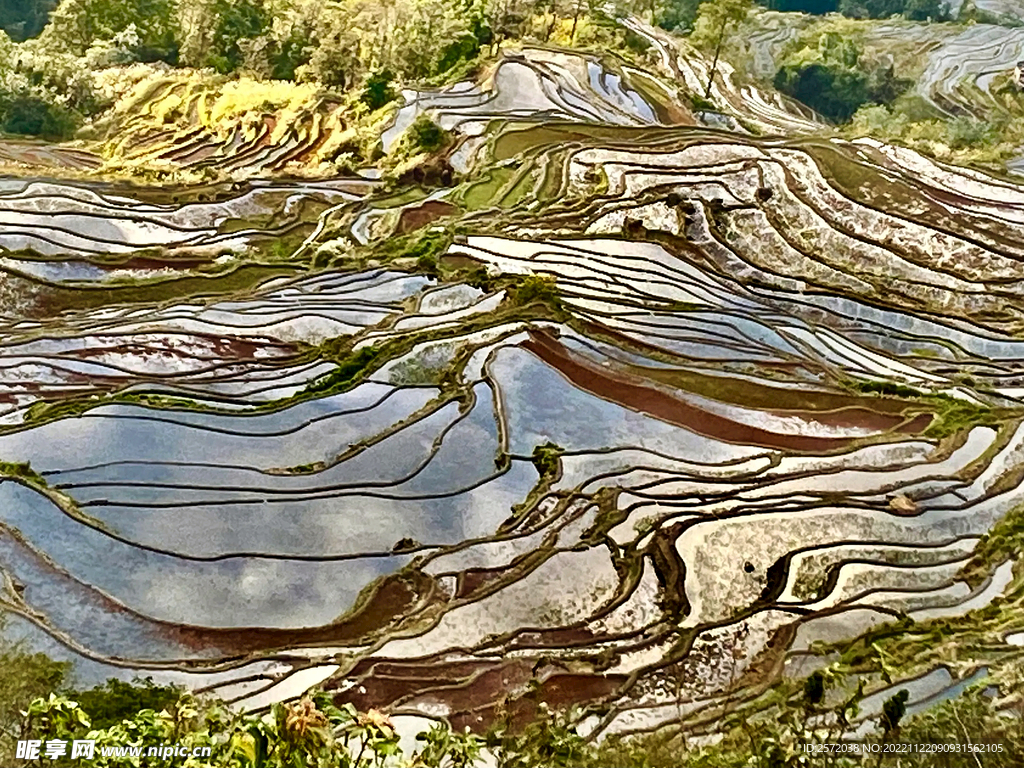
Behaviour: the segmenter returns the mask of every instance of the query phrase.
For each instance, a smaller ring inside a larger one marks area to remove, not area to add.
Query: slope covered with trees
[[[0,28],[11,38],[19,41],[34,37],[40,33],[47,23],[50,14],[60,0],[0,0]]]

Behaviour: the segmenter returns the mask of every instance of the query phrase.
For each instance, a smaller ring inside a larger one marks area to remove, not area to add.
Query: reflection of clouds
[[[182,648],[171,642],[159,628],[128,613],[114,609],[94,590],[49,567],[43,559],[10,536],[0,536],[0,568],[16,582],[24,586],[24,598],[33,611],[46,618],[53,627],[66,632],[77,642],[96,653],[133,658],[163,659],[207,655],[211,655],[191,648]],[[94,560],[100,559],[94,547],[86,545],[72,554]],[[66,547],[68,536],[56,546],[44,547],[47,555]],[[59,531],[60,524],[43,516],[43,522]],[[20,502],[20,498],[0,493],[0,500]],[[31,510],[31,515],[43,515],[46,509]],[[69,566],[68,571],[75,575],[76,569]],[[5,517],[10,517],[5,506]]]
[[[495,472],[496,433],[488,387],[480,384],[476,409],[455,424],[459,408],[453,403],[415,423],[343,463],[324,472],[305,476],[267,476],[201,467],[134,466],[104,467],[86,474],[90,480],[107,479],[111,471],[123,473],[126,481],[137,471],[149,480],[187,482],[213,486],[225,475],[242,490],[221,493],[216,490],[105,486],[68,489],[79,501],[104,500],[105,504],[87,509],[130,540],[165,549],[201,556],[237,552],[259,552],[310,555],[387,551],[403,536],[426,542],[452,542],[464,527],[455,509],[473,503],[456,498],[402,499],[414,496],[452,494],[473,487]],[[337,482],[355,485],[346,495],[306,499],[285,495],[261,494],[256,482],[265,487],[315,492],[317,487]],[[389,483],[413,472],[430,457],[434,441],[452,424],[433,459],[406,483],[375,488],[372,492],[399,497],[391,499],[359,494],[359,483]],[[508,515],[510,493],[526,492],[529,486],[517,481],[512,491],[504,493],[497,511],[499,521]],[[167,509],[124,506],[132,502],[178,505]],[[200,503],[219,499],[255,501],[220,505]],[[463,491],[465,497],[488,496],[486,488]],[[393,414],[380,423],[391,423],[399,414]]]
[[[456,543],[464,539],[494,534],[499,524],[510,516],[512,504],[521,503],[537,480],[537,472],[530,463],[516,462],[507,473],[465,493],[454,496],[423,501],[422,506],[430,515],[434,537],[423,541],[434,543]]]
[[[168,620],[207,626],[246,626],[291,627],[314,626],[328,623],[348,610],[361,589],[378,577],[392,572],[407,562],[408,557],[363,559],[333,563],[301,563],[285,561],[250,560],[233,561],[228,568],[211,569],[204,564],[189,564],[188,570],[146,585],[139,596],[156,615]]]
[[[23,488],[35,509],[25,534],[76,576],[153,618],[212,626],[298,626],[324,623],[346,611],[365,584],[408,561],[408,556],[323,563],[241,559],[212,562],[184,561],[118,543],[61,515],[46,500]],[[306,555],[387,551],[403,536],[429,543],[455,543],[467,537],[490,534],[537,481],[532,465],[517,462],[511,472],[455,496],[429,499],[385,499],[365,495],[248,505],[154,509],[101,506],[89,508],[120,530],[154,546],[196,553],[278,552]],[[215,457],[217,436],[195,430],[187,424],[205,424],[206,414],[172,414],[184,426],[124,419],[74,419],[79,432],[63,442],[46,439],[45,428],[27,434],[44,455],[45,466],[74,458],[78,466],[94,465],[112,457],[123,462],[138,457],[176,456],[186,440],[152,440],[144,446],[133,445],[117,427],[126,426],[148,436],[167,430],[191,436],[195,451],[189,461],[216,457],[228,464],[234,456]],[[497,434],[488,387],[480,385],[475,409],[448,432],[431,464],[410,481],[385,491],[400,494],[442,494],[475,485],[493,473]],[[426,457],[434,440],[457,413],[454,404],[348,461],[340,468],[353,477],[379,481],[382,468],[392,477],[403,463],[411,467]],[[209,483],[208,474],[233,471],[162,465],[123,464],[63,474],[64,481],[137,481],[140,474],[148,481]],[[110,486],[69,490],[73,495],[100,499],[132,497],[133,488]],[[266,478],[291,484],[316,482],[319,476]],[[165,488],[163,499],[180,499],[190,492]],[[353,415],[349,421],[368,420],[374,412]],[[275,437],[248,437],[249,442],[275,441]],[[405,412],[430,391],[420,390]],[[382,423],[393,423],[397,413],[390,411]],[[251,431],[261,431],[252,420],[243,424]],[[377,387],[370,394],[377,398],[387,388]],[[402,392],[384,403],[394,406]],[[96,455],[82,456],[83,446]],[[302,423],[292,412],[290,422]],[[50,516],[56,525],[43,523]]]
[[[191,673],[177,670],[139,670],[108,664],[80,655],[52,638],[42,629],[20,617],[12,615],[5,620],[3,636],[12,641],[25,643],[31,653],[42,652],[55,661],[70,661],[73,665],[71,684],[80,689],[91,687],[102,683],[111,678],[129,681],[138,676],[152,678],[155,683],[163,685],[174,684],[196,688],[202,686],[222,684],[242,676],[273,673],[283,671],[283,666],[276,662],[258,661],[236,668],[220,672]]]
[[[214,626],[301,626],[326,623],[347,610],[360,590],[377,576],[393,571],[408,562],[408,556],[373,558],[331,562],[274,561],[248,558],[208,562],[186,561],[122,544],[67,517],[40,494],[8,481],[0,485],[0,511],[4,521],[18,528],[33,545],[50,557],[74,577],[101,590],[134,609],[157,619]],[[115,625],[136,620],[124,616],[101,614],[87,606],[94,598],[85,588],[73,587],[75,605],[61,606],[64,579],[23,559],[23,564],[11,572],[16,579],[40,585],[38,595],[46,594],[52,607],[100,631],[106,622]],[[80,636],[82,627],[62,626],[74,636]],[[26,597],[32,604],[34,591],[26,589]]]
[[[476,387],[477,401],[473,410],[446,434],[442,443],[429,464],[417,475],[397,488],[404,495],[445,493],[474,484],[495,471],[494,459],[497,448],[497,435],[492,412],[489,387],[482,384]]]
[[[729,445],[630,410],[576,389],[555,370],[524,350],[503,348],[495,356],[490,370],[501,388],[509,425],[511,451],[529,455],[535,446],[550,440],[569,450],[590,450],[607,447],[636,446],[688,459],[710,462],[719,462],[763,452],[761,448]]]
[[[359,495],[345,497],[269,504],[223,507],[193,507],[153,513],[146,510],[123,510],[123,519],[133,521],[130,526],[119,523],[118,529],[128,528],[134,540],[154,544],[193,556],[205,556],[245,552],[291,555],[324,556],[386,551],[402,536],[429,538],[429,527],[418,513],[418,503]]]
[[[239,416],[192,412],[174,412],[119,405],[98,408],[74,419],[64,419],[22,432],[0,436],[0,455],[30,461],[38,471],[66,470],[111,462],[134,461],[203,463],[267,468],[296,465],[322,460],[347,448],[349,443],[372,435],[413,412],[431,398],[431,389],[399,391],[373,410],[345,413],[373,405],[391,389],[380,384],[366,384],[342,395],[301,403],[287,410],[251,416]],[[96,471],[54,475],[53,482],[79,482],[104,478],[110,467]],[[196,467],[160,470],[167,477],[178,471],[178,482],[196,482]],[[132,465],[128,477],[146,481],[148,468]],[[238,482],[251,483],[251,475],[241,474],[231,478]]]
[[[235,490],[164,488],[124,488],[70,489],[76,497],[106,498],[116,501],[172,505],[166,509],[138,507],[95,507],[96,515],[132,540],[186,553],[203,554],[244,551],[313,554],[386,550],[397,540],[392,530],[381,537],[379,531],[390,526],[399,531],[408,506],[382,498],[359,495],[361,484],[383,483],[375,492],[390,495],[403,495],[404,485],[385,485],[413,472],[429,458],[433,440],[457,416],[457,406],[453,404],[390,437],[340,465],[318,474],[290,476],[262,476],[249,473],[242,484],[235,478]],[[191,467],[191,482],[216,487],[218,473]],[[320,486],[344,484],[353,486],[330,497],[309,498]],[[261,488],[290,491],[286,493],[262,493]],[[441,491],[457,490],[454,482]],[[195,531],[205,531],[203,538],[196,538]]]

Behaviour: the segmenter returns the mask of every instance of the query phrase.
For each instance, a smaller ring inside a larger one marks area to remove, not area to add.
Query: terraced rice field
[[[1024,56],[1024,30],[988,24],[979,24],[970,27],[935,50],[931,55],[919,89],[937,108],[949,115],[967,114],[983,116],[1001,108],[993,99],[990,90],[994,77],[1008,74]]]
[[[971,585],[960,574],[981,536],[1022,501],[1024,374],[1023,188],[886,145],[813,137],[814,117],[726,84],[715,95],[725,115],[774,129],[773,138],[692,126],[652,96],[658,79],[700,77],[708,65],[640,26],[662,48],[664,72],[610,72],[590,58],[543,52],[505,59],[491,85],[408,97],[396,126],[423,108],[460,135],[463,181],[404,199],[367,181],[234,185],[175,193],[55,179],[2,182],[0,292],[0,559],[4,580],[0,605],[20,617],[11,625],[43,650],[77,660],[86,677],[145,673],[215,691],[242,706],[259,707],[321,684],[348,703],[483,729],[502,705],[528,718],[540,703],[594,705],[585,723],[590,734],[635,733],[677,723],[710,730],[720,709],[752,701],[776,682],[826,664],[820,643],[840,643],[895,617],[927,622],[1021,596],[1021,577],[1010,561]],[[912,709],[954,694],[983,673],[966,652],[957,666],[926,659],[908,679]],[[455,236],[432,269],[387,247],[412,233]],[[1024,622],[1019,613],[984,642],[989,663],[1018,646]],[[875,717],[891,685],[871,678],[861,716]],[[284,237],[291,245],[273,260],[263,247]]]
[[[922,24],[898,18],[858,22],[846,21],[839,34],[847,35],[873,60],[893,65],[896,76],[913,82],[912,92],[920,96],[937,115],[983,119],[1018,115],[1020,109],[1008,109],[1008,100],[1015,92],[1008,83],[1016,62],[1024,60],[1024,35],[1018,23],[1020,14],[1007,3],[974,3],[978,10],[1007,18],[1011,22],[1006,26],[993,23],[960,24]],[[742,47],[750,75],[769,83],[778,69],[786,48],[800,39],[800,33],[815,29],[815,24],[828,25],[819,17],[759,10],[747,23],[742,40],[733,43]]]

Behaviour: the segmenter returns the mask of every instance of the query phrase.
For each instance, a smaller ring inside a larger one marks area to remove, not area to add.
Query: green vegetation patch
[[[437,227],[419,229],[409,233],[390,237],[376,244],[366,252],[366,257],[387,263],[400,259],[413,261],[420,271],[432,274],[436,272],[440,257],[447,251],[453,240],[453,234],[446,229]]]
[[[272,264],[247,264],[214,274],[191,273],[178,277],[150,280],[129,278],[122,282],[106,286],[81,286],[69,287],[32,280],[25,280],[27,290],[35,294],[35,309],[30,313],[34,316],[55,316],[65,311],[137,303],[154,303],[246,292],[273,278],[294,276],[300,265]]]
[[[849,386],[856,391],[868,394],[875,394],[895,397],[910,398],[920,397],[923,393],[919,390],[899,383],[887,381],[856,380],[850,382]]]
[[[416,166],[425,164],[431,156],[439,154],[452,145],[454,138],[452,134],[444,129],[425,112],[421,112],[402,134],[382,163],[392,178],[402,180],[408,177]]]
[[[974,588],[980,586],[999,565],[1011,559],[1020,557],[1024,551],[1024,505],[1019,505],[1011,510],[994,525],[979,541],[969,562],[961,569],[959,576]]]
[[[15,462],[0,462],[0,476],[20,479],[25,480],[33,484],[46,487],[47,483],[44,477],[34,470],[28,462],[21,463]]]
[[[151,678],[143,679],[136,678],[131,684],[111,677],[106,683],[92,688],[70,693],[81,708],[89,713],[92,727],[102,729],[118,725],[124,720],[130,720],[143,710],[152,710],[156,712],[172,708],[182,694],[182,690],[176,686],[156,685]]]
[[[976,426],[988,424],[993,425],[999,423],[999,417],[995,410],[986,406],[955,398],[944,395],[932,395],[922,398],[936,405],[935,418],[925,431],[925,436],[940,438],[945,437]]]
[[[943,393],[925,393],[913,387],[898,382],[854,379],[844,381],[846,387],[856,392],[906,400],[928,407],[922,408],[916,405],[909,407],[907,412],[924,411],[934,414],[934,418],[924,432],[925,436],[933,438],[944,438],[975,426],[984,425],[997,425],[1014,414],[1004,409],[996,409],[986,405],[951,396]]]
[[[462,199],[464,206],[470,211],[490,207],[501,192],[515,175],[514,169],[507,167],[489,168],[480,180],[475,182],[464,191]]]
[[[353,384],[365,376],[369,369],[382,361],[383,346],[366,346],[349,354],[339,361],[335,370],[317,379],[306,386],[301,394],[321,397],[339,393],[351,388]]]
[[[865,104],[890,104],[911,86],[911,82],[896,77],[893,66],[868,61],[857,42],[837,32],[826,31],[815,40],[803,40],[784,57],[774,79],[774,84],[777,89],[799,100],[834,122],[845,123]]]
[[[557,477],[560,467],[560,457],[565,452],[563,448],[551,442],[544,443],[546,444],[535,446],[532,455],[532,462],[541,477]]]
[[[1018,156],[1024,140],[1024,126],[1021,119],[1024,114],[1024,104],[1016,93],[1009,97],[995,90],[994,99],[1007,102],[1008,112],[996,112],[986,117],[960,116],[950,119],[923,114],[910,99],[902,98],[887,106],[867,105],[857,111],[845,132],[851,139],[867,135],[892,143],[907,146],[942,161],[978,167],[1001,172],[1007,160]]]
[[[555,278],[551,276],[532,274],[521,278],[508,288],[509,299],[518,306],[528,306],[535,303],[545,304],[555,309],[561,309],[561,302]]]

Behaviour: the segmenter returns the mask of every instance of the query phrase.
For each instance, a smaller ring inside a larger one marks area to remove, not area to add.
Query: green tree
[[[209,50],[205,63],[221,73],[227,73],[238,69],[243,61],[243,46],[245,42],[259,38],[270,26],[271,18],[262,0],[217,0],[213,7],[214,28]]]
[[[886,18],[896,15],[902,15],[909,19],[923,21],[930,19],[937,21],[947,20],[949,16],[940,0],[840,0],[838,7],[839,12],[852,18],[871,18],[875,19]]]
[[[666,30],[676,32],[683,32],[692,30],[697,18],[698,11],[702,3],[702,0],[668,0],[656,9],[654,20],[657,25]]]
[[[294,80],[300,67],[304,66],[310,60],[309,41],[309,35],[298,31],[294,31],[283,40],[275,41],[270,55],[271,75],[274,79]]]
[[[23,719],[22,712],[26,711],[34,700],[45,697],[62,686],[70,671],[70,663],[54,661],[42,653],[31,653],[22,643],[9,641],[2,633],[3,621],[0,616],[0,764],[14,765],[16,743],[20,735]]]
[[[30,85],[23,81],[17,81],[13,90],[0,89],[0,130],[8,133],[58,139],[70,138],[80,123],[82,117],[58,101],[55,96],[44,88]]]
[[[108,728],[134,716],[140,711],[148,709],[159,711],[171,707],[182,694],[182,690],[174,686],[161,686],[154,683],[151,678],[143,679],[136,678],[131,684],[111,677],[104,684],[85,690],[70,693],[69,696],[78,702],[82,709],[89,713],[92,725],[97,728]]]
[[[907,0],[903,10],[903,14],[907,19],[919,21],[942,21],[947,20],[949,16],[943,3],[939,0]]]
[[[868,78],[866,74],[832,64],[812,63],[805,66],[785,66],[777,72],[774,82],[776,88],[806,104],[834,122],[847,122],[860,106],[869,101]]]
[[[360,100],[371,110],[377,110],[394,100],[398,96],[393,86],[394,74],[389,70],[385,69],[372,73],[367,79]]]
[[[694,43],[700,47],[709,48],[713,47],[713,58],[704,95],[704,99],[709,99],[716,74],[721,52],[729,27],[744,20],[752,6],[752,0],[708,0],[699,6],[693,37]]]
[[[449,133],[436,123],[425,113],[421,113],[406,130],[401,140],[408,143],[408,150],[411,155],[422,152],[434,152],[446,144],[451,138]]]
[[[47,23],[50,14],[57,5],[57,0],[0,0],[0,26],[13,40],[21,41],[38,35]]]
[[[429,730],[418,734],[416,739],[424,745],[417,754],[418,764],[428,768],[469,768],[479,763],[485,743],[484,739],[467,731],[460,734],[451,730],[448,726],[438,723]]]
[[[899,739],[901,743],[993,745],[998,748],[969,755],[962,753],[924,753],[901,756],[901,768],[956,768],[981,765],[985,768],[1009,768],[1024,765],[1024,730],[1021,726],[1024,704],[1021,668],[1014,671],[1009,671],[1010,684],[1004,694],[1010,694],[1002,699],[985,684],[974,687],[958,697],[901,720]]]
[[[861,49],[854,41],[835,32],[827,32],[785,56],[773,82],[776,88],[806,104],[824,116],[838,123],[844,123],[850,120],[860,107],[869,103],[890,104],[909,87],[910,82],[896,77],[892,66],[874,66],[863,60]]]
[[[909,699],[909,693],[906,689],[902,689],[894,695],[884,701],[882,715],[880,719],[880,726],[883,731],[883,737],[887,740],[897,734],[900,722],[906,713],[906,704]]]
[[[536,768],[541,765],[550,768],[567,768],[580,765],[586,761],[589,751],[587,743],[578,733],[572,722],[574,713],[550,712],[543,703],[538,706],[538,717],[521,729],[512,729],[507,713],[501,718],[487,735],[487,745],[495,756],[498,768]]]
[[[40,39],[46,49],[81,56],[97,41],[110,40],[131,26],[135,28],[138,38],[136,53],[141,60],[164,60],[176,64],[178,57],[178,31],[174,0],[63,0],[50,16],[50,21]]]

